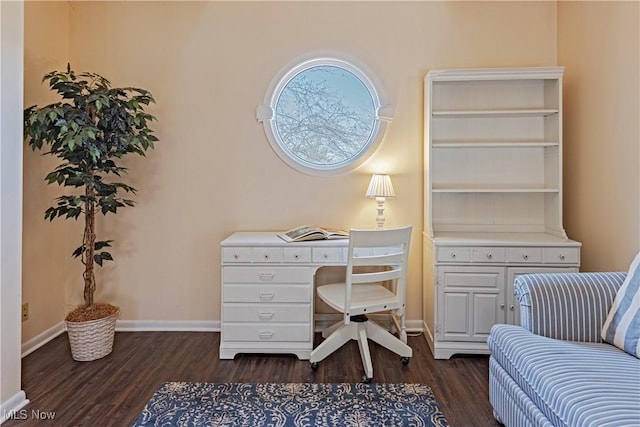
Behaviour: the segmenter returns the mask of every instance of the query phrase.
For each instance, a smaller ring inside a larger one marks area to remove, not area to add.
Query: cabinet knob
[[[514,311],[515,308],[514,305],[510,305],[509,309],[512,311]]]
[[[299,255],[295,254],[294,257],[296,260],[299,259]]]
[[[501,304],[500,307],[501,310],[504,310],[505,306],[505,304]]]
[[[239,255],[237,254],[235,254],[233,255],[234,259],[238,259],[239,257]]]
[[[326,254],[323,255],[326,260],[328,258],[328,254],[324,253]]]
[[[492,259],[493,255],[490,253],[488,253],[487,256],[488,259]]]
[[[454,259],[456,258],[456,254],[453,252],[450,254],[451,258],[455,258]]]
[[[269,259],[269,255],[267,254],[264,255],[265,260],[268,260]]]
[[[564,254],[560,254],[559,256],[560,260],[565,260],[565,256]]]
[[[524,260],[528,259],[528,254],[524,253],[526,254],[523,254],[523,259],[526,259]]]

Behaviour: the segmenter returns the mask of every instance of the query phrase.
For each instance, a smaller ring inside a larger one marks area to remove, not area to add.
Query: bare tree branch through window
[[[284,147],[293,155],[309,163],[321,165],[333,165],[343,163],[359,155],[370,143],[377,128],[376,111],[374,102],[368,89],[359,78],[347,70],[334,66],[318,66],[301,71],[287,83],[281,93],[277,102],[275,112],[275,121],[277,132]]]

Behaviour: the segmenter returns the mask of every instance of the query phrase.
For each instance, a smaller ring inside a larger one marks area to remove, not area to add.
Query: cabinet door
[[[526,268],[517,268],[507,268],[506,299],[507,308],[506,313],[506,323],[520,325],[520,307],[514,292],[514,282],[517,277],[522,274],[545,273],[577,272],[579,270],[574,267],[548,267]]]
[[[506,319],[504,307],[504,267],[482,267],[452,266],[437,268],[438,295],[436,332],[440,339],[450,341],[467,341],[484,342],[488,336],[491,327],[496,323],[504,323]]]

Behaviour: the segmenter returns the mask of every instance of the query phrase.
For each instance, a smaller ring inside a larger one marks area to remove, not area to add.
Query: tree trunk
[[[85,194],[87,198],[85,205],[85,223],[83,239],[83,243],[85,250],[83,253],[84,258],[85,270],[83,274],[84,282],[84,300],[86,308],[94,304],[94,294],[96,286],[95,282],[94,267],[95,230],[95,204],[93,190],[92,186],[88,185],[85,188]]]

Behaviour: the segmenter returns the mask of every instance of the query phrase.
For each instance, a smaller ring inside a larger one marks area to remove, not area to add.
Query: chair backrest
[[[396,314],[403,314],[406,296],[406,270],[412,227],[411,225],[399,228],[385,229],[351,229],[349,238],[348,261],[346,273],[345,306],[352,315],[363,314],[352,311],[351,297],[352,285],[393,281],[393,289],[397,297],[398,303],[388,307],[384,310],[396,310]],[[354,267],[372,267],[362,271]]]

